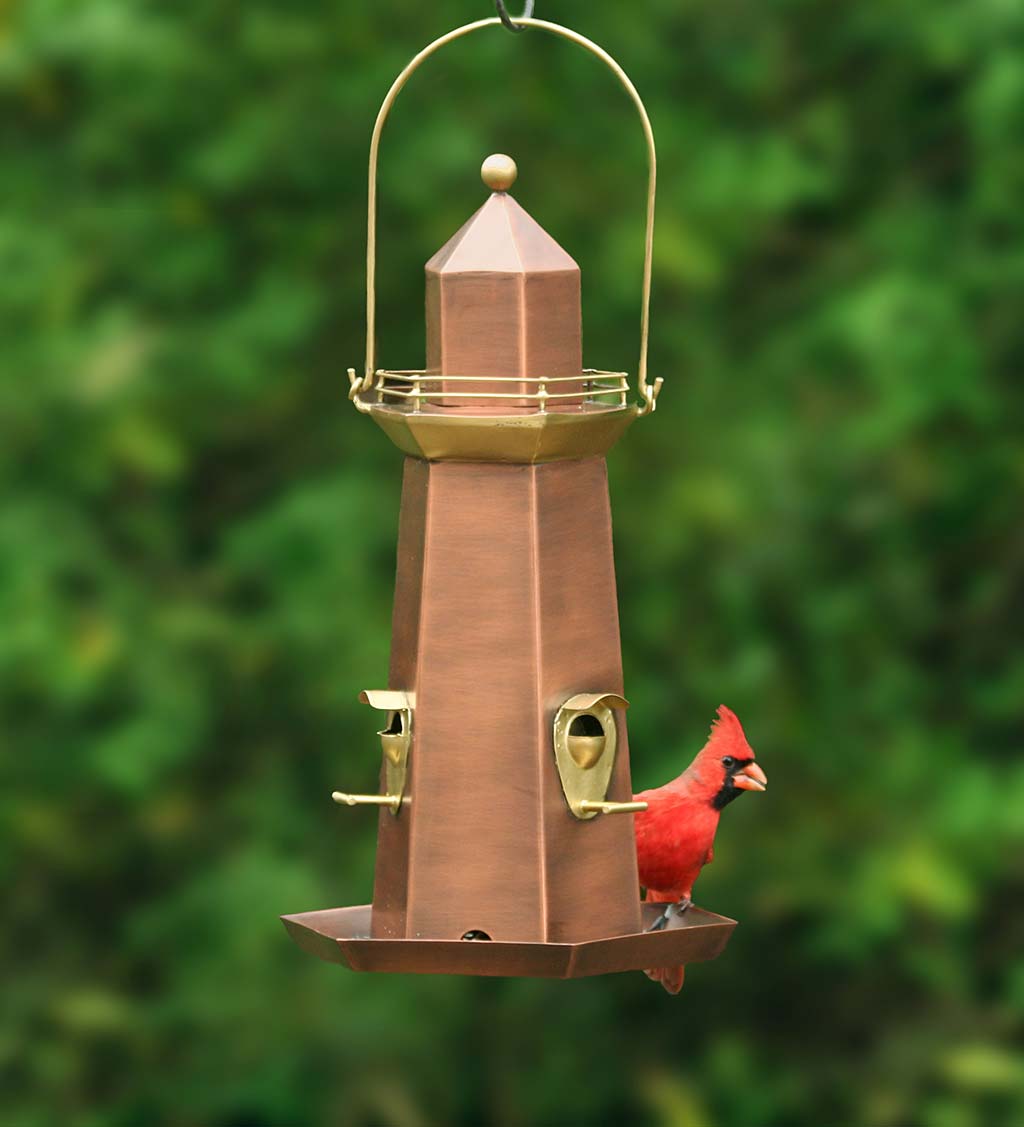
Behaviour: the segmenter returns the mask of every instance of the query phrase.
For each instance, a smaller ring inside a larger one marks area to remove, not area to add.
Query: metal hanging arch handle
[[[376,348],[375,333],[376,311],[375,279],[376,263],[377,171],[379,146],[383,127],[398,95],[414,72],[432,55],[446,45],[483,28],[504,25],[502,17],[492,17],[458,27],[435,40],[420,51],[397,76],[382,103],[375,122],[371,139],[368,169],[366,296],[366,346],[364,375],[360,378],[349,368],[350,398],[358,404],[359,392],[372,388],[376,373]],[[565,26],[525,16],[514,21],[518,30],[534,28],[556,35],[582,47],[601,60],[615,74],[637,108],[646,142],[648,162],[648,185],[642,287],[640,355],[638,369],[639,414],[644,415],[654,410],[663,381],[659,376],[651,385],[647,380],[647,363],[656,185],[656,150],[653,132],[647,111],[634,85],[620,65],[602,47]]]

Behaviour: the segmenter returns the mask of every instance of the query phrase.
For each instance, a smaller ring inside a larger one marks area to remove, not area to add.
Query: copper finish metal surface
[[[639,928],[631,934],[580,942],[547,943],[418,939],[371,939],[371,907],[367,905],[313,912],[281,917],[292,939],[307,952],[359,971],[569,978],[705,961],[719,956],[736,926],[736,921],[693,907],[672,919],[663,931],[644,931],[662,914],[662,905],[637,904]]]
[[[496,192],[426,264],[427,369],[442,375],[512,378],[577,376],[582,372],[580,270],[574,260],[505,192]],[[442,381],[437,403],[446,407],[473,406],[472,393],[531,391],[530,385],[510,383],[491,384],[485,380],[456,383]],[[577,394],[559,401],[566,405],[581,403],[582,381],[557,385],[560,392]],[[536,410],[528,399],[502,401],[504,410]]]
[[[639,930],[636,857],[631,814],[600,815],[584,822],[572,816],[563,793],[551,741],[556,708],[578,692],[623,694],[607,482],[603,458],[529,466],[406,461],[393,632],[391,687],[415,694],[416,711],[407,790],[409,805],[381,819],[372,926],[375,938],[457,939],[474,930],[504,942],[580,942]],[[618,746],[606,799],[631,800],[625,715],[616,712]]]

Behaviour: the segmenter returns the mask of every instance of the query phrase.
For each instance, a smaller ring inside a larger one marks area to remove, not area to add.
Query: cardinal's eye
[[[721,759],[722,764],[727,770],[731,770],[736,764],[736,760],[730,756],[726,756]]]

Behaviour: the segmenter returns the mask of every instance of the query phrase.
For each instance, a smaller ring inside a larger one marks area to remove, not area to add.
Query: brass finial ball
[[[515,182],[518,172],[516,164],[512,158],[504,154],[492,154],[486,158],[481,167],[481,177],[485,185],[493,191],[500,192],[508,190]]]

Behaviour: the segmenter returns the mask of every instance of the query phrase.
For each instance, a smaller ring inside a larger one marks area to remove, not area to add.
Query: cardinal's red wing
[[[687,801],[678,795],[655,791],[640,796],[649,802],[649,809],[636,815],[635,822],[638,865],[641,884],[646,888],[675,892],[678,898],[690,895],[694,884],[711,850],[719,814],[709,805]]]

